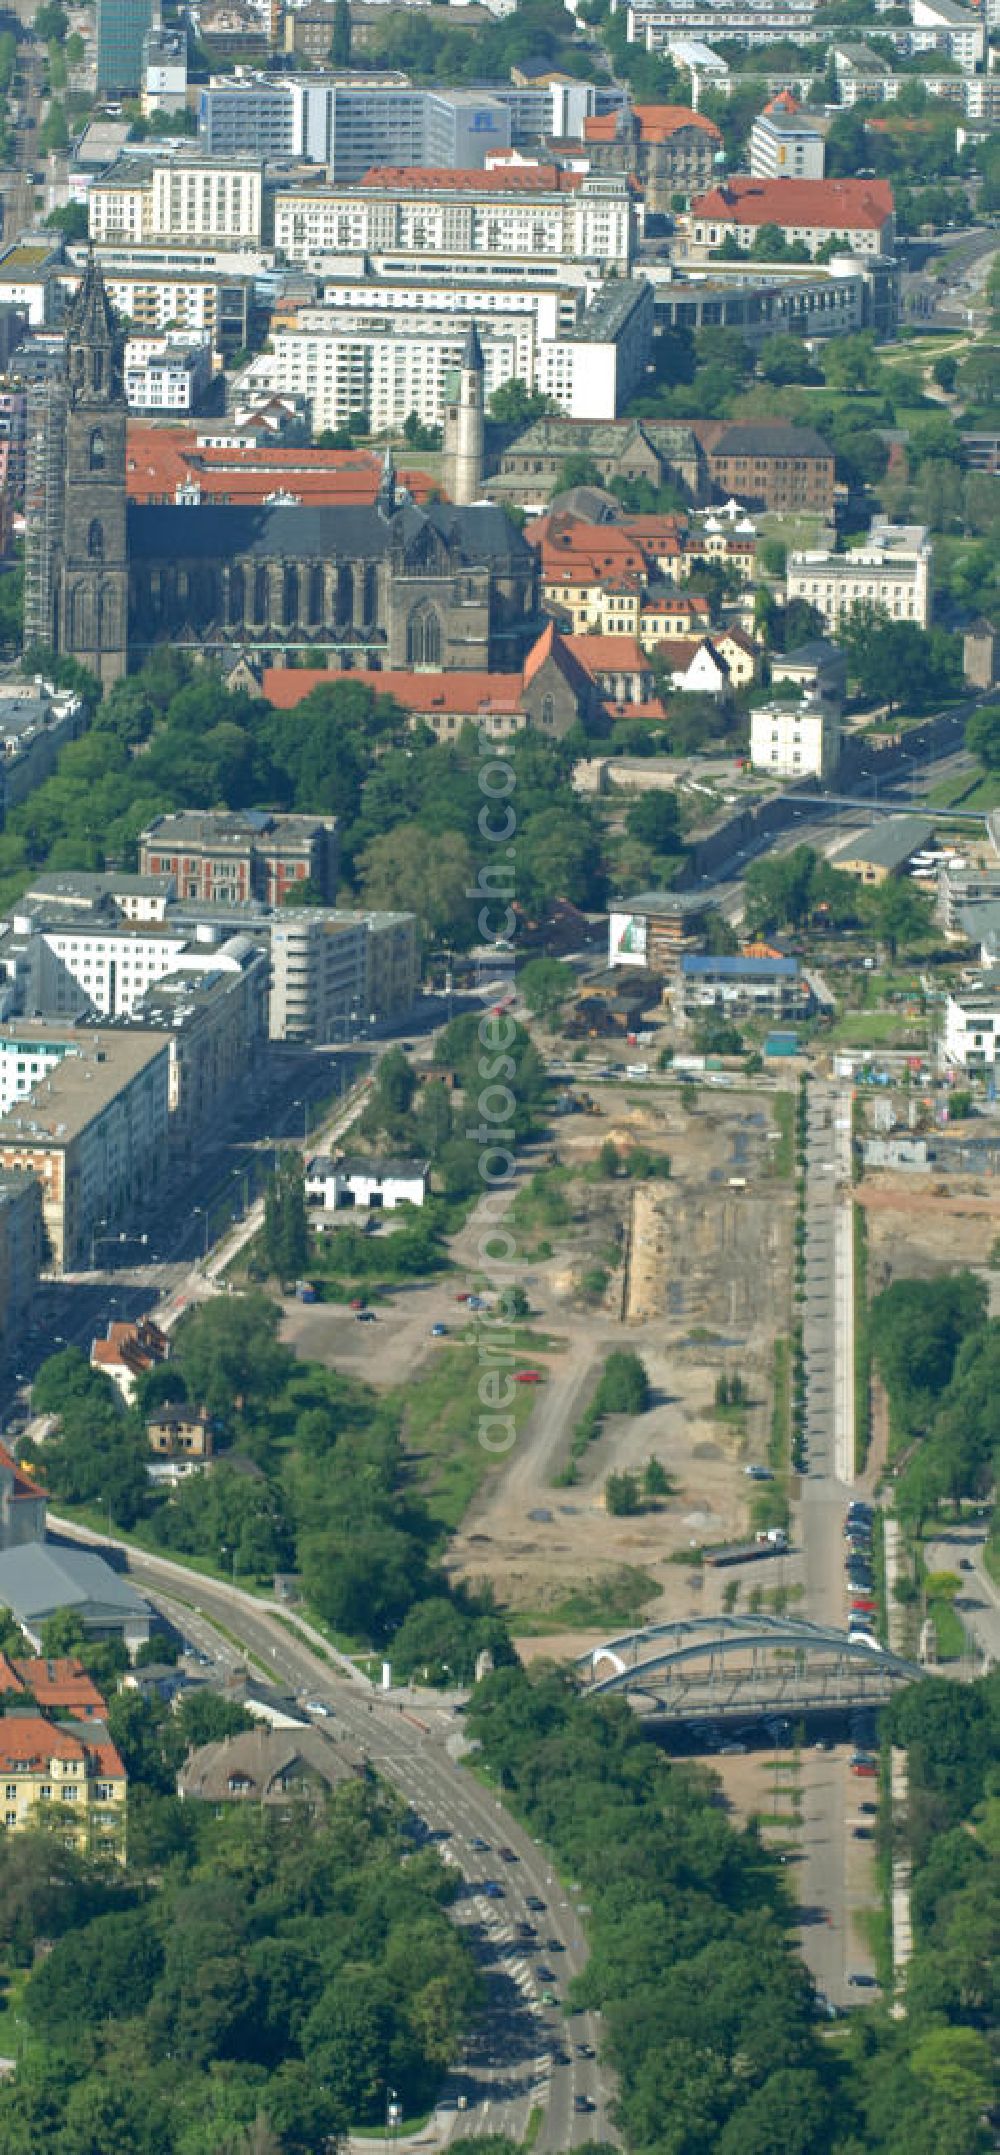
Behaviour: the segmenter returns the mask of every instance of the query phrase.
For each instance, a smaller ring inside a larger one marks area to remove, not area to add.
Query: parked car
[[[442,1323],[434,1323],[431,1328],[431,1337],[439,1338],[447,1335],[447,1326]]]
[[[859,1777],[868,1778],[877,1778],[878,1768],[875,1761],[861,1761],[851,1763],[851,1772]]]
[[[527,1369],[514,1372],[514,1381],[521,1384],[535,1385],[544,1382],[542,1373],[534,1369]]]
[[[514,1849],[508,1845],[500,1845],[497,1851],[501,1859],[508,1864],[517,1862],[518,1858]]]
[[[540,1897],[533,1893],[525,1896],[525,1904],[530,1911],[534,1912],[543,1912],[545,1908],[545,1903]]]
[[[497,1880],[488,1879],[483,1881],[483,1890],[487,1897],[494,1899],[504,1898],[504,1890]]]
[[[478,1852],[483,1852],[488,1851],[490,1845],[487,1840],[478,1835],[470,1837],[470,1848]]]
[[[376,1321],[376,1312],[367,1309],[363,1309],[355,1312],[355,1320],[362,1323],[371,1323]]]
[[[879,1988],[878,1979],[870,1973],[858,1971],[850,1971],[847,1976],[848,1986],[855,1988]]]

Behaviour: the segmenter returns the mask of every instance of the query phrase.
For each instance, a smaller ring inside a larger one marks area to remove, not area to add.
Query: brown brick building
[[[734,498],[751,507],[777,511],[811,511],[832,520],[835,495],[835,457],[830,445],[814,430],[777,422],[694,425],[705,450],[712,498]]]
[[[251,811],[223,812],[188,811],[160,816],[139,836],[140,872],[173,874],[178,900],[241,903],[253,897],[280,906],[290,886],[308,879],[324,898],[332,901],[336,886],[338,849],[335,820]]]

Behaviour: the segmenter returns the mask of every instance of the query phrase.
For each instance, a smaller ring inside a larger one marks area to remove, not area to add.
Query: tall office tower
[[[97,0],[96,15],[97,59],[97,92],[116,92],[134,95],[141,90],[143,79],[143,43],[159,14],[157,0]]]

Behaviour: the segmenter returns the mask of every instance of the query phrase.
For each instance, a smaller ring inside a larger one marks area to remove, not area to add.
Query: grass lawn
[[[934,1625],[939,1660],[954,1660],[962,1658],[967,1650],[967,1639],[960,1616],[949,1602],[934,1600],[929,1605],[929,1614]]]
[[[493,1452],[478,1440],[480,1416],[512,1415],[519,1434],[535,1404],[536,1387],[515,1385],[508,1407],[484,1406],[479,1397],[480,1378],[487,1366],[496,1366],[502,1384],[503,1372],[498,1365],[483,1365],[473,1348],[457,1344],[444,1346],[406,1388],[402,1439],[408,1462],[408,1479],[425,1503],[432,1519],[450,1532],[455,1530],[487,1471],[508,1454]],[[517,1360],[522,1368],[531,1366],[522,1355]],[[495,1429],[495,1439],[504,1433]]]
[[[926,1046],[926,1019],[920,1017],[910,1019],[896,1012],[874,1011],[846,1014],[837,1020],[825,1036],[827,1044],[836,1046],[865,1048],[922,1047]]]
[[[988,812],[1000,805],[1000,771],[985,773],[966,790],[953,795],[950,801],[941,805],[959,807],[963,810]],[[930,798],[934,803],[934,794]]]

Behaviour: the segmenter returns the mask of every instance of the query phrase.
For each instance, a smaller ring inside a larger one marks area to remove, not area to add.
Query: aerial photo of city
[[[1000,2135],[1000,0],[0,0],[0,2155],[668,2155],[992,2155]]]

